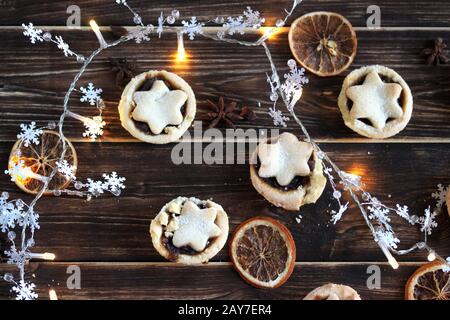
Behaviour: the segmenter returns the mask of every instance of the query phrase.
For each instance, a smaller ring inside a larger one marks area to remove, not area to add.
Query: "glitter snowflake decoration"
[[[93,141],[100,136],[102,136],[104,132],[103,133],[103,129],[106,124],[106,122],[102,120],[102,116],[95,116],[91,119],[87,119],[89,120],[84,122],[85,129],[85,133],[84,131],[83,136],[88,138],[92,141]]]
[[[75,174],[76,168],[74,165],[70,165],[67,160],[62,160],[61,162],[59,161],[56,162],[56,165],[59,173],[60,173],[68,180],[76,180],[76,178]]]
[[[303,85],[308,83],[309,81],[305,74],[305,68],[297,68],[297,64],[296,64],[295,60],[291,59],[287,63],[290,69],[290,72],[284,75],[285,81],[281,86],[281,90],[282,90],[288,103],[288,108],[292,109],[301,97],[303,89]]]
[[[87,181],[87,186],[88,192],[94,196],[97,196],[104,193],[104,183],[101,181],[97,181],[90,178],[88,178]]]
[[[61,36],[56,36],[55,38],[57,43],[57,47],[62,50],[64,54],[66,57],[75,55],[76,54],[69,49],[69,45],[65,42]]]
[[[341,200],[342,194],[337,188],[333,174],[332,175],[333,170],[325,165],[324,172],[328,179],[333,190],[333,197],[338,204],[339,206],[338,210],[331,210],[331,220],[335,225],[342,218],[343,214],[347,211],[349,203],[350,202],[348,202],[344,204]]]
[[[25,252],[23,251],[17,251],[16,247],[14,245],[9,251],[7,250],[4,252],[7,257],[8,257],[7,262],[9,264],[20,265],[25,263],[27,259],[27,256]]]
[[[375,233],[375,241],[383,243],[385,245],[390,248],[394,248],[394,249],[398,247],[398,243],[400,243],[400,240],[396,237],[392,231],[377,230]]]
[[[38,295],[34,292],[35,288],[35,284],[28,282],[23,281],[25,280],[20,280],[19,283],[12,287],[13,292],[17,293],[16,294],[16,300],[32,300],[37,299]]]
[[[101,98],[100,95],[103,91],[101,88],[96,89],[93,84],[94,83],[89,83],[87,87],[86,88],[82,87],[80,87],[79,91],[83,94],[79,101],[83,102],[87,102],[86,101],[90,103],[90,105],[96,105],[97,101]]]
[[[253,10],[248,6],[244,12],[245,22],[246,27],[248,27],[256,29],[261,28],[261,27],[265,22],[265,18],[262,18],[259,11]]]
[[[160,16],[158,18],[158,26],[156,30],[157,34],[160,39],[163,32],[164,28],[164,24],[165,18],[164,20],[163,12],[161,12]]]
[[[243,23],[243,19],[242,15],[237,17],[227,17],[227,22],[223,24],[223,27],[229,35],[240,34],[242,35],[245,34],[245,30],[246,26],[244,22]]]
[[[137,29],[133,31],[132,31],[128,34],[128,38],[130,39],[134,39],[137,44],[139,44],[145,41],[150,41],[150,39],[149,34],[153,31],[154,27],[151,25],[149,25],[145,27],[137,27]]]
[[[198,34],[203,34],[203,26],[206,24],[197,21],[197,20],[196,16],[192,17],[190,21],[184,21],[183,19],[182,23],[183,27],[182,28],[182,32],[183,34],[187,34],[190,40],[194,40],[195,36]]]
[[[32,44],[35,44],[38,40],[38,42],[42,42],[43,40],[42,34],[43,32],[42,30],[34,27],[33,23],[29,23],[28,25],[22,24],[22,26],[24,30],[23,34],[29,38]]]
[[[449,193],[450,186],[445,187],[441,184],[440,183],[437,187],[438,189],[437,191],[432,193],[431,197],[437,201],[436,206],[436,210],[440,210],[446,202],[448,191]]]
[[[426,233],[427,235],[431,235],[434,228],[438,226],[437,222],[435,221],[437,214],[436,212],[431,212],[431,210],[429,206],[425,211],[425,215],[424,216],[419,218],[419,223],[421,224],[421,228],[420,231]]]
[[[254,11],[248,6],[241,16],[233,17],[230,16],[225,19],[222,26],[224,30],[219,31],[218,35],[220,39],[226,34],[230,35],[239,34],[244,35],[246,28],[252,28],[256,29],[260,28],[265,21],[265,19],[261,17],[259,11]],[[218,17],[214,20],[218,23],[224,19],[222,18]]]
[[[17,136],[18,139],[22,141],[25,147],[27,147],[32,143],[38,146],[40,142],[39,137],[43,132],[43,130],[39,128],[36,127],[36,122],[32,122],[28,125],[24,124],[20,124],[21,131]]]
[[[123,177],[119,177],[116,172],[112,172],[110,175],[106,174],[103,174],[103,178],[105,179],[104,188],[108,190],[112,193],[115,194],[120,193],[121,189],[125,189],[125,185],[123,183],[126,179]]]
[[[273,120],[273,124],[276,126],[288,127],[287,126],[286,121],[290,121],[289,117],[283,115],[281,111],[282,110],[277,110],[274,105],[274,107],[270,108],[268,113],[269,115]]]

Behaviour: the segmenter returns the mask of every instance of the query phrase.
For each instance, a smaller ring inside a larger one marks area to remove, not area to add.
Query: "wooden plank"
[[[237,123],[239,128],[274,128],[273,123],[267,112],[271,105],[264,73],[270,70],[263,48],[250,48],[216,42],[202,38],[186,42],[186,47],[192,57],[187,65],[176,65],[172,57],[176,46],[175,33],[165,35],[166,46],[160,46],[157,39],[141,46],[131,43],[107,51],[95,60],[81,80],[79,87],[91,82],[104,89],[103,98],[108,106],[103,115],[108,124],[102,141],[137,141],[121,128],[116,109],[122,90],[114,85],[114,75],[109,69],[108,57],[121,57],[134,56],[140,72],[150,69],[166,69],[177,73],[191,84],[197,96],[198,108],[196,121],[207,121],[206,99],[216,100],[220,94],[228,100],[237,100],[240,106],[249,105],[259,117],[254,121]],[[18,36],[19,29],[13,28],[2,32],[4,45],[0,51],[0,57],[3,62],[0,68],[0,95],[2,102],[0,109],[0,141],[11,141],[15,139],[20,123],[36,120],[40,125],[59,118],[63,96],[80,65],[72,59],[65,58],[58,49],[46,44],[29,45],[22,36]],[[425,65],[420,53],[430,40],[438,36],[449,39],[450,31],[432,32],[428,31],[382,32],[360,31],[359,35],[359,52],[352,69],[371,64],[382,64],[396,69],[410,85],[414,96],[414,113],[411,121],[404,131],[389,141],[450,141],[450,109],[448,105],[450,90],[449,66],[436,67]],[[336,103],[345,75],[329,78],[320,78],[310,75],[310,82],[306,87],[301,103],[297,106],[297,112],[314,138],[323,141],[369,142],[345,126]],[[99,45],[91,31],[59,31],[74,49],[85,53]],[[269,42],[276,62],[282,73],[286,70],[285,63],[291,57],[285,32]],[[79,95],[74,94],[71,103],[72,111],[91,116],[95,114],[95,108],[79,102]],[[78,121],[68,119],[66,125],[67,134],[71,139],[81,140],[82,126]],[[288,121],[288,130],[299,132],[293,121]],[[108,39],[112,39],[110,34],[105,33]],[[262,102],[262,107],[258,107],[258,102]]]
[[[387,27],[399,26],[404,27],[450,27],[448,18],[450,11],[447,1],[443,0],[432,1],[422,0],[409,1],[405,0],[398,1],[380,0],[374,2],[369,0],[353,1],[330,0],[316,1],[304,0],[294,13],[294,17],[313,11],[331,11],[343,14],[356,26],[366,26],[367,15],[366,11],[369,6],[375,4],[379,6],[381,11],[382,26]],[[144,0],[133,0],[128,3],[139,12],[147,23],[155,23],[162,10],[167,15],[175,8],[181,11],[183,17],[197,16],[201,21],[207,21],[219,15],[239,15],[248,6],[260,11],[267,20],[267,25],[274,25],[276,19],[284,15],[283,8],[290,9],[293,0],[270,0],[258,1],[254,0],[240,1],[225,1],[203,0],[190,1],[176,0],[154,0],[150,3]],[[66,25],[66,21],[69,16],[66,12],[68,6],[75,4],[68,0],[63,1],[38,3],[31,0],[5,0],[0,3],[1,25],[17,25],[22,22],[32,21],[36,24],[45,25]],[[80,0],[75,3],[81,8],[82,25],[87,25],[89,20],[94,17],[103,25],[127,25],[132,24],[132,16],[113,1],[107,0]]]
[[[41,299],[48,299],[48,292],[50,288],[56,291],[59,299],[65,300],[88,299],[159,299],[163,300],[182,299],[226,299],[237,300],[241,299],[274,300],[300,300],[316,287],[331,282],[352,286],[361,296],[363,300],[380,299],[384,300],[403,299],[404,295],[404,286],[408,278],[420,265],[415,263],[402,263],[398,270],[394,270],[386,263],[374,264],[379,266],[381,271],[381,289],[368,290],[366,283],[368,277],[367,268],[372,263],[354,263],[350,264],[336,263],[325,264],[321,263],[307,264],[297,263],[293,274],[286,284],[279,288],[272,290],[265,290],[253,288],[244,282],[228,263],[212,263],[201,266],[185,266],[167,263],[156,264],[150,263],[30,263],[28,275],[34,274],[32,281],[37,284],[37,291]],[[68,290],[66,283],[69,276],[66,271],[69,265],[76,265],[80,267],[81,273],[81,289]],[[0,281],[0,299],[6,299],[11,298],[8,283]],[[0,273],[14,270],[11,266],[0,264]]]
[[[383,261],[384,257],[374,242],[359,212],[353,205],[337,225],[330,223],[329,211],[336,205],[331,202],[331,191],[329,186],[316,205],[308,205],[301,209],[303,219],[300,225],[296,222],[297,212],[289,212],[273,207],[254,190],[249,180],[248,165],[174,165],[171,160],[171,146],[153,146],[139,143],[133,144],[114,143],[102,144],[76,143],[75,147],[79,156],[79,171],[77,175],[80,179],[99,178],[102,172],[116,171],[127,178],[127,188],[119,199],[106,195],[88,202],[75,198],[42,198],[37,208],[40,213],[41,227],[36,236],[36,252],[55,252],[58,261],[159,261],[163,260],[152,247],[148,230],[150,221],[165,203],[178,196],[195,196],[204,199],[212,198],[223,206],[230,216],[230,231],[248,218],[259,215],[275,217],[287,225],[296,240],[298,261]],[[410,206],[412,212],[421,216],[425,208],[432,203],[430,196],[438,183],[449,184],[450,173],[441,159],[450,159],[450,148],[444,144],[321,144],[323,148],[346,171],[363,175],[367,190],[384,202],[394,205],[398,202]],[[450,220],[445,209],[438,218],[439,226],[432,235],[430,244],[443,255],[450,253]],[[402,248],[421,240],[419,229],[393,217],[393,223],[402,241]],[[19,192],[15,185],[4,176],[0,181],[0,190],[10,192],[12,197],[30,198]],[[4,170],[11,144],[2,143],[0,154],[0,162]],[[227,246],[215,257],[214,261],[228,261],[228,247]],[[422,261],[426,254],[417,252],[400,259]]]

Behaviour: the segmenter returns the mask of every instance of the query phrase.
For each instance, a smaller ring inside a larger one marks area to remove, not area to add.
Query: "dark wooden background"
[[[40,201],[41,227],[36,236],[36,252],[53,252],[58,257],[54,263],[30,263],[28,276],[37,283],[40,298],[48,299],[48,288],[55,288],[60,299],[111,298],[141,299],[210,298],[251,299],[302,299],[311,289],[328,282],[349,284],[359,291],[363,299],[403,299],[405,281],[426,258],[422,252],[400,257],[401,267],[396,272],[387,265],[358,211],[353,206],[338,225],[329,223],[330,188],[316,204],[302,208],[303,221],[297,225],[296,215],[270,206],[251,186],[247,165],[173,165],[170,159],[172,145],[158,146],[139,143],[120,127],[117,105],[122,90],[116,86],[108,61],[109,56],[135,58],[139,70],[164,69],[178,73],[192,85],[198,100],[197,120],[206,120],[205,100],[221,96],[252,108],[259,117],[255,121],[238,123],[239,128],[272,128],[273,124],[267,113],[270,104],[265,76],[269,66],[262,48],[248,48],[216,42],[201,38],[185,43],[191,58],[187,64],[177,66],[172,58],[176,48],[176,35],[170,32],[143,45],[129,44],[106,51],[92,63],[78,85],[93,83],[104,90],[103,97],[107,105],[104,116],[108,126],[101,141],[91,143],[80,137],[83,129],[79,122],[66,120],[66,135],[74,142],[80,161],[77,177],[84,178],[115,170],[127,178],[127,188],[121,197],[105,196],[88,202],[72,198],[45,198]],[[368,190],[390,204],[403,203],[419,214],[430,204],[430,195],[439,183],[450,184],[450,173],[447,166],[450,155],[450,65],[438,67],[425,65],[420,52],[438,36],[450,42],[450,0],[383,0],[377,1],[305,0],[295,12],[294,17],[313,11],[333,11],[345,15],[357,29],[359,53],[349,71],[364,65],[379,64],[396,69],[410,85],[414,96],[414,112],[410,123],[402,133],[388,140],[372,141],[359,136],[344,126],[336,102],[345,74],[327,79],[312,76],[297,111],[312,135],[343,169],[362,174]],[[298,261],[293,275],[283,287],[275,290],[256,289],[245,284],[231,268],[227,246],[206,266],[187,267],[165,262],[153,248],[148,233],[150,220],[168,200],[180,195],[212,198],[223,206],[229,214],[232,232],[243,220],[256,215],[267,215],[283,220],[296,239]],[[0,0],[0,162],[2,171],[6,168],[8,156],[21,122],[36,121],[42,125],[59,117],[64,93],[80,65],[72,59],[66,59],[54,45],[43,43],[31,45],[22,34],[21,24],[29,21],[64,37],[74,51],[87,55],[99,45],[90,29],[70,30],[66,28],[66,9],[73,1]],[[218,14],[240,14],[248,4],[259,10],[272,24],[291,4],[290,0],[209,1],[129,0],[130,4],[140,12],[147,23],[154,23],[161,11],[168,13],[175,7],[186,17],[194,14],[200,19],[209,19]],[[101,25],[132,25],[131,17],[111,0],[79,0],[83,26],[93,17]],[[445,209],[438,218],[440,224],[430,243],[443,255],[450,255],[450,221]],[[286,29],[268,43],[281,72],[290,56]],[[373,4],[381,6],[382,30],[368,30],[365,26],[367,7]],[[398,221],[393,221],[405,247],[422,238],[418,230]],[[382,288],[377,291],[366,288],[367,266],[378,264],[382,271]],[[66,286],[68,265],[78,265],[81,269],[81,290],[69,290]],[[27,199],[7,177],[0,178],[0,190],[10,192],[12,196]],[[73,98],[70,109],[84,115],[94,115],[95,109]],[[9,285],[2,281],[0,285],[0,298],[10,298]],[[300,134],[292,121],[285,130]],[[15,269],[2,262],[0,273]],[[113,35],[105,31],[106,40],[114,39]],[[7,244],[2,237],[2,248]]]

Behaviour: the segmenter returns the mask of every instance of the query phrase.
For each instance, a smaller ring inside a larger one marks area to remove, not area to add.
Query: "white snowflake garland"
[[[62,174],[67,180],[72,180],[70,181],[76,180],[76,178],[75,174],[76,168],[74,165],[70,165],[67,160],[62,160],[64,161],[57,161],[56,163],[58,172]]]
[[[16,300],[33,300],[38,298],[38,295],[34,291],[36,287],[34,283],[28,282],[23,281],[25,280],[20,280],[19,283],[12,287],[12,289],[16,294]]]
[[[274,105],[272,108],[269,108],[269,112],[268,113],[271,118],[272,118],[273,122],[274,125],[277,126],[287,127],[286,121],[288,121],[291,119],[288,117],[283,115],[281,111],[276,109]]]
[[[121,189],[125,189],[125,185],[122,183],[127,179],[123,177],[119,177],[116,172],[112,172],[110,175],[104,174],[103,175],[104,180],[105,178],[104,186],[105,190],[107,190],[114,194],[119,193],[120,193]]]
[[[203,27],[205,24],[196,20],[198,19],[194,16],[188,21],[183,20],[182,23],[183,27],[182,28],[182,32],[183,34],[187,34],[190,40],[194,40],[195,36],[199,34],[203,34]]]
[[[440,184],[436,187],[438,187],[438,190],[432,193],[432,198],[436,200],[437,201],[436,206],[436,210],[440,210],[446,202],[447,200],[447,195],[450,189],[450,186],[445,187],[441,184]]]
[[[139,44],[145,41],[150,41],[150,36],[149,38],[150,33],[154,30],[154,27],[151,25],[147,25],[149,26],[141,27],[137,27],[137,29],[133,31],[130,32],[127,37],[130,39],[136,40],[134,41],[138,44]]]
[[[98,137],[103,135],[103,129],[106,124],[105,120],[104,122],[101,116],[95,116],[87,121],[84,122],[85,130],[82,137],[86,137],[93,141],[98,138]]]
[[[92,105],[96,105],[97,101],[101,99],[101,98],[100,94],[104,91],[100,88],[95,88],[93,84],[94,83],[89,83],[87,87],[80,87],[79,91],[83,94],[82,95],[80,99],[81,102],[89,102],[91,106]]]
[[[69,45],[65,42],[61,36],[56,36],[55,38],[57,43],[57,47],[62,50],[65,56],[67,57],[75,55],[76,54],[69,49]]]
[[[36,123],[32,121],[29,125],[25,124],[20,124],[21,131],[17,136],[18,139],[22,141],[25,147],[27,147],[31,144],[39,145],[40,142],[39,137],[43,132],[43,130],[39,128],[36,127]]]
[[[29,38],[32,44],[34,44],[37,42],[43,42],[44,40],[42,35],[43,31],[41,29],[33,27],[35,26],[31,22],[27,24],[29,25],[22,24],[23,30],[24,28],[23,34]]]
[[[431,235],[434,228],[438,226],[437,222],[435,221],[437,214],[435,211],[431,212],[431,210],[429,206],[425,211],[425,215],[424,216],[419,218],[419,222],[421,225],[420,231],[428,235]]]

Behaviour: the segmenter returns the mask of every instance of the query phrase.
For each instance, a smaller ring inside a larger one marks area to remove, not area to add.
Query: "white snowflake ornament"
[[[26,281],[22,280],[21,279],[19,283],[12,287],[12,291],[16,293],[16,300],[33,300],[38,298],[38,294],[34,292],[36,285],[30,282],[24,282]]]
[[[59,174],[60,172],[66,179],[71,180],[76,180],[75,174],[74,174],[76,170],[76,166],[72,165],[69,164],[67,160],[63,160],[62,162],[58,161],[56,163]]]
[[[105,178],[104,188],[108,189],[109,191],[115,195],[121,194],[120,193],[121,189],[125,189],[125,185],[123,183],[126,179],[123,177],[119,177],[116,172],[112,172],[110,175],[104,174],[103,175],[104,180]]]
[[[28,25],[22,24],[22,26],[24,30],[23,34],[29,38],[32,44],[34,44],[37,42],[43,42],[43,40],[44,40],[42,35],[43,31],[40,29],[34,27],[33,23],[30,22]]]
[[[83,95],[80,99],[81,102],[86,102],[86,101],[90,103],[90,105],[96,105],[96,102],[101,98],[100,94],[104,91],[100,88],[96,89],[93,84],[94,83],[89,83],[87,87],[86,88],[82,87],[80,87],[80,91]]]
[[[182,28],[182,32],[183,34],[187,34],[190,40],[194,40],[195,36],[198,34],[202,34],[203,32],[203,26],[206,24],[197,21],[197,20],[196,16],[192,17],[190,21],[184,21],[183,19],[182,23],[183,27]]]
[[[20,127],[22,131],[17,136],[18,139],[22,140],[25,147],[28,147],[31,143],[37,145],[40,143],[39,136],[43,133],[42,129],[36,127],[36,123],[34,122],[30,122],[32,123],[28,125],[24,124],[20,124]]]

